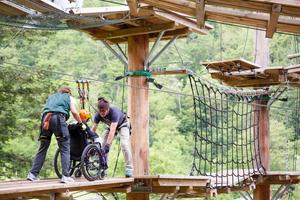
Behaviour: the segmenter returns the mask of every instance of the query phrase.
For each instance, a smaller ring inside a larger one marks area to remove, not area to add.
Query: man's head
[[[61,86],[58,90],[59,93],[67,93],[71,94],[71,88],[67,86]]]
[[[109,102],[103,97],[99,97],[98,100],[98,113],[99,113],[101,117],[105,117],[108,114],[109,110]]]

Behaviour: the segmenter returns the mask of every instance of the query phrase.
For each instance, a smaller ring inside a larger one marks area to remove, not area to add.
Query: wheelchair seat
[[[88,143],[87,139],[87,135],[84,130],[82,130],[80,126],[77,124],[69,124],[68,127],[70,135],[70,159],[72,160],[79,161],[81,160],[81,156],[85,147],[86,147]]]

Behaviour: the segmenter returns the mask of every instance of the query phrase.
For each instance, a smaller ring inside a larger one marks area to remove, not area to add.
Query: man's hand
[[[110,144],[105,144],[105,147],[104,145],[103,149],[106,154],[109,153],[110,149]]]

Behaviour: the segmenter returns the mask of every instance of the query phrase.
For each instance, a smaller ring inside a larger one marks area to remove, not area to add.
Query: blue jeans
[[[69,131],[67,127],[66,120],[64,116],[60,114],[53,114],[51,117],[49,124],[49,128],[47,131],[42,128],[45,115],[45,113],[42,118],[41,126],[40,139],[39,137],[40,142],[40,146],[34,160],[33,159],[32,167],[30,171],[33,175],[37,176],[39,173],[44,163],[46,157],[47,151],[50,145],[51,141],[51,137],[53,133],[55,134],[60,151],[61,155],[61,157],[62,175],[67,176],[69,176],[70,154],[70,140]]]

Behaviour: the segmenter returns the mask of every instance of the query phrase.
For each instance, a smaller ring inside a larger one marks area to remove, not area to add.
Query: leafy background
[[[123,81],[116,82],[113,78],[123,74],[124,67],[101,42],[92,40],[88,35],[74,30],[58,31],[21,30],[12,27],[0,26],[0,145],[0,176],[1,180],[14,179],[25,179],[38,146],[37,139],[42,108],[49,94],[54,92],[59,85],[70,85],[73,89],[73,95],[77,97],[75,80],[82,79],[91,79],[90,102],[88,108],[94,113],[93,107],[98,96],[106,96],[115,106],[122,107],[126,112],[127,106],[127,86],[123,87]],[[187,76],[160,76],[155,79],[165,87],[160,92],[150,85],[150,165],[151,175],[164,174],[189,175],[193,158],[193,106],[191,96],[183,94],[191,94]],[[169,68],[187,68],[209,79],[209,76],[201,64],[201,62],[242,57],[253,62],[253,42],[254,30],[234,26],[222,25],[210,22],[215,28],[206,36],[191,34],[188,38],[177,40],[155,63],[154,67]],[[295,118],[298,111],[295,107],[298,101],[295,89],[290,89],[283,95],[289,97],[287,102],[277,101],[272,107],[270,114],[271,152],[271,169],[277,171],[286,171],[293,170],[293,161],[296,157],[299,166],[299,154],[295,155],[294,150],[299,144],[295,138],[295,126],[299,121]],[[276,33],[270,43],[270,66],[286,66],[297,64],[297,61],[289,61],[286,56],[296,52],[294,42],[300,42],[300,37]],[[53,140],[40,176],[44,178],[55,177],[53,166],[53,156],[57,147],[55,139]],[[112,176],[118,153],[118,140],[114,140],[109,163],[109,176]],[[299,186],[292,186],[287,195],[287,199],[300,199],[300,191]],[[115,176],[123,176],[124,162],[121,154]],[[239,199],[240,195],[236,192],[224,195],[220,195],[215,199]],[[85,6],[95,5],[95,1],[86,1]],[[178,93],[169,93],[165,91],[174,91]],[[125,50],[127,45],[121,45]],[[99,133],[105,128],[102,126]],[[161,48],[165,42],[161,42]],[[159,197],[153,196],[153,200]]]

